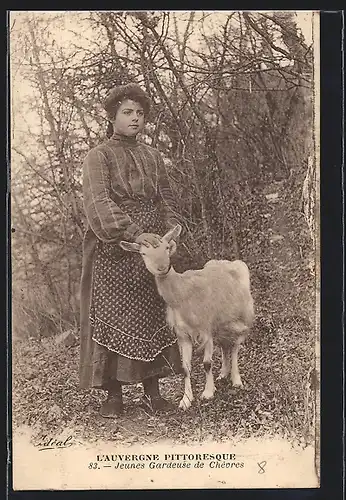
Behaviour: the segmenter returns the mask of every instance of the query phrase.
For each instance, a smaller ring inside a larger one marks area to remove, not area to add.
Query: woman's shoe
[[[120,395],[108,395],[107,401],[102,405],[99,412],[102,417],[109,418],[115,418],[123,414],[124,407],[123,406],[122,396]]]

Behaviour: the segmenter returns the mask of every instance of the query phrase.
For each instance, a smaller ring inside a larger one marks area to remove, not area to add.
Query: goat
[[[204,350],[203,364],[206,376],[206,383],[201,398],[208,400],[214,396],[215,388],[212,370],[212,360],[214,339],[219,343],[222,353],[222,366],[218,380],[226,379],[230,373],[233,386],[243,387],[238,367],[238,353],[240,345],[245,339],[253,323],[254,317],[254,305],[250,290],[250,277],[247,265],[243,261],[210,260],[200,270],[188,270],[180,274],[175,271],[170,262],[170,257],[176,250],[175,239],[179,236],[182,228],[178,224],[161,238],[161,244],[156,248],[123,241],[119,243],[122,249],[140,253],[149,272],[154,275],[158,292],[167,304],[167,322],[176,333],[185,377],[185,389],[179,407],[185,410],[189,408],[193,399],[190,375],[193,343],[199,342]]]

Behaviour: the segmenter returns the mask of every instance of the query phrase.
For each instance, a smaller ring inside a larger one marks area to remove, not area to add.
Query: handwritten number
[[[263,461],[258,463],[259,468],[258,473],[261,474],[265,473],[265,467],[267,463],[266,461]]]

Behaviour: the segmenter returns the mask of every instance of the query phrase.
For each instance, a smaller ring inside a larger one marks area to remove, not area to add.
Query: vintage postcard
[[[96,11],[13,11],[9,13],[10,60],[12,323],[10,335],[12,354],[12,465],[14,490],[92,490],[226,488],[317,488],[320,482],[320,386],[319,89],[319,11]]]

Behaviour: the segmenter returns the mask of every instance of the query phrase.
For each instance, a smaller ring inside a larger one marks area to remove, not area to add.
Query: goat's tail
[[[249,289],[250,289],[250,274],[249,269],[245,262],[244,262],[240,260],[235,260],[230,263],[229,270],[237,273],[238,277],[238,278],[242,284],[244,286]]]

